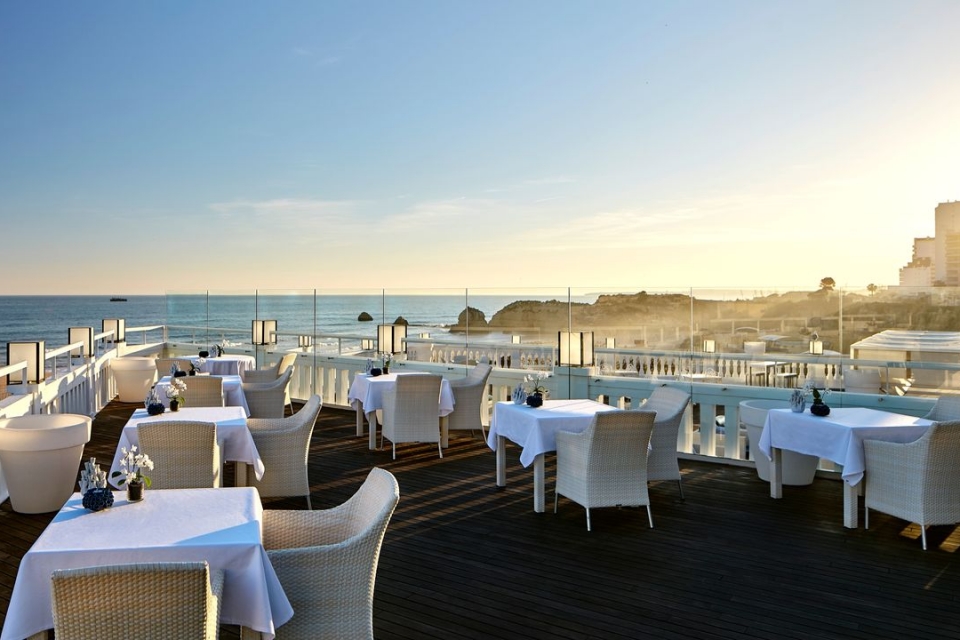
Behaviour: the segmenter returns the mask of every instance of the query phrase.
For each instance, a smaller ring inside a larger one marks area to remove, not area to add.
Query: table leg
[[[496,487],[506,487],[505,439],[503,436],[497,436],[496,445]]]
[[[448,416],[441,416],[440,419],[441,443],[441,448],[447,448],[449,441],[449,429],[448,427],[449,423]]]
[[[369,424],[369,449],[373,450],[377,449],[377,429],[378,423],[376,409],[367,415],[367,417]]]
[[[771,498],[778,499],[782,498],[782,457],[781,450],[775,447],[771,447],[770,456],[770,465],[769,469],[770,481],[770,494]]]
[[[363,404],[361,400],[357,400],[356,409],[356,435],[360,438],[364,433],[364,415]]]
[[[247,478],[247,463],[240,461],[234,461],[235,479],[235,487],[243,487],[247,486],[246,480]]]
[[[536,513],[543,513],[545,509],[545,465],[544,454],[540,453],[534,459],[534,509]]]
[[[847,481],[843,481],[843,523],[845,528],[858,528],[858,523],[859,491],[859,486],[851,486]]]
[[[260,632],[244,626],[240,626],[240,636],[241,640],[261,640],[263,636]]]

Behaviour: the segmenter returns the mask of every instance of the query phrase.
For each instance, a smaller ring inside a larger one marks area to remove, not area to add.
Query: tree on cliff
[[[835,280],[831,277],[823,277],[820,282],[820,289],[826,291],[833,291],[836,285]]]

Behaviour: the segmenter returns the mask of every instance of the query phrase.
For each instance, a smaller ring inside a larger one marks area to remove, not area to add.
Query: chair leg
[[[308,506],[308,510],[312,510],[311,497],[309,493],[306,497],[307,505]]]
[[[682,481],[681,479],[678,479],[678,485],[680,496],[680,501],[685,503],[685,499],[683,494]]]
[[[558,503],[559,493],[555,490],[554,495],[555,493],[554,508],[554,512],[556,515],[558,508]]]
[[[589,533],[591,530],[590,509],[585,507],[586,515],[587,529]]]
[[[396,458],[396,442],[392,443],[392,457],[394,461]]]
[[[926,526],[921,524],[921,526],[922,549],[925,551],[927,550],[926,535]]]
[[[864,527],[865,529],[869,529],[869,508],[865,506],[864,511]]]
[[[654,527],[652,517],[652,513],[651,506],[647,504],[648,519],[651,530]]]
[[[443,457],[443,454],[441,444],[442,443],[438,442],[438,450],[440,459],[444,458]]]

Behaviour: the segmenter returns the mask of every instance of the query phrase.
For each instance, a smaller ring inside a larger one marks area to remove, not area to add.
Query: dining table
[[[238,406],[243,408],[247,417],[251,414],[242,387],[242,379],[240,375],[219,375],[222,380],[224,403],[227,406]],[[156,383],[155,387],[161,403],[168,409],[170,400],[165,393],[170,386],[170,375],[165,375]]]
[[[93,513],[82,506],[82,496],[77,492],[72,495],[23,557],[19,565],[0,640],[20,640],[53,628],[51,584],[53,570],[131,563],[206,561],[212,571],[224,571],[224,584],[220,618],[222,624],[235,625],[260,633],[263,638],[273,638],[278,628],[292,617],[293,610],[262,543],[263,507],[256,487],[239,488],[146,490],[144,500],[128,503],[125,492],[115,490],[113,506]],[[116,608],[129,607],[128,598],[133,598],[142,606],[150,606],[150,593],[125,594],[123,585],[118,583]],[[136,637],[135,607],[131,609],[131,637]]]
[[[487,440],[488,446],[496,452],[496,487],[506,487],[506,440],[508,439],[521,447],[520,462],[525,468],[533,464],[534,482],[534,512],[545,511],[545,453],[556,451],[556,432],[563,431],[579,433],[588,428],[597,412],[618,410],[614,407],[588,399],[562,399],[558,400],[545,400],[538,409],[509,401],[495,403]]]
[[[369,450],[377,449],[376,434],[378,424],[376,411],[383,409],[383,393],[389,389],[395,388],[397,377],[403,375],[418,375],[424,372],[399,372],[373,376],[366,373],[360,373],[355,376],[348,393],[348,401],[356,412],[356,436],[364,436],[364,417],[369,425]],[[455,402],[452,389],[447,379],[442,379],[438,404],[438,415],[440,419],[441,439],[441,446],[446,446],[448,439],[448,422],[447,417],[454,409]]]
[[[842,465],[843,495],[843,525],[848,528],[858,528],[859,495],[865,470],[863,441],[869,439],[900,443],[912,442],[921,437],[934,422],[928,419],[868,408],[832,408],[827,416],[822,417],[811,414],[809,408],[802,412],[795,412],[791,409],[771,409],[767,414],[758,446],[770,459],[770,496],[779,500],[783,495],[781,450],[787,450],[819,457]]]
[[[239,354],[224,355],[205,358],[205,362],[201,366],[201,371],[209,373],[213,375],[233,375],[240,376],[244,371],[256,369],[256,360],[254,356]]]
[[[245,465],[252,465],[257,479],[261,480],[266,469],[247,425],[247,417],[242,407],[232,406],[228,407],[183,407],[176,412],[168,411],[151,417],[144,408],[137,408],[123,427],[108,477],[114,486],[120,480],[112,477],[114,471],[119,471],[124,449],[129,450],[134,446],[139,447],[138,426],[143,423],[182,420],[213,422],[217,427],[217,440],[221,447],[222,459],[236,463],[236,481],[238,485],[244,483],[247,476]]]

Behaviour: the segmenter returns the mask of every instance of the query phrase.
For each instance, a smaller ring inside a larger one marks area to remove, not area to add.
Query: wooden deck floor
[[[337,505],[355,492],[372,465],[392,470],[400,484],[401,500],[386,535],[380,561],[374,615],[377,638],[668,638],[672,639],[755,638],[960,638],[960,531],[948,526],[929,529],[930,552],[921,551],[918,528],[879,513],[872,514],[870,531],[843,529],[840,482],[818,479],[811,488],[786,488],[784,500],[774,501],[751,469],[683,461],[686,501],[680,503],[675,482],[651,485],[655,529],[647,527],[645,510],[594,510],[592,534],[586,531],[583,509],[562,499],[559,514],[532,512],[532,473],[519,466],[517,449],[508,451],[508,488],[499,491],[494,488],[494,454],[477,437],[457,437],[440,461],[433,445],[402,445],[394,463],[388,451],[368,452],[366,438],[356,438],[353,413],[323,408],[312,441],[310,472],[314,508]],[[0,620],[5,616],[20,559],[53,516],[13,514],[7,501],[0,510]],[[86,455],[110,461],[123,424],[136,405],[114,402],[97,417]],[[265,500],[266,508],[306,508],[303,499]],[[238,637],[236,628],[223,627],[223,637]],[[548,461],[548,491],[552,488],[552,468]]]

